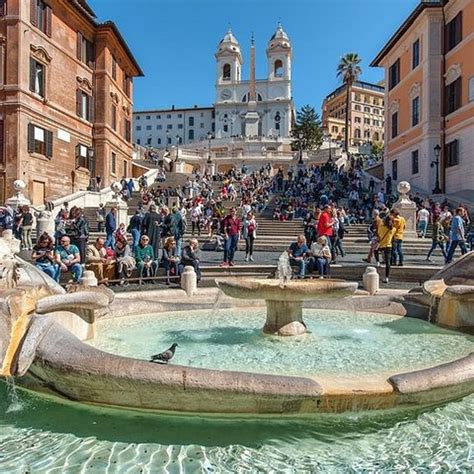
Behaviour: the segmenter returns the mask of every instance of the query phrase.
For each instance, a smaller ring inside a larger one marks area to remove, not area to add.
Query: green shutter
[[[46,156],[50,158],[52,158],[53,154],[53,132],[46,130],[45,129],[46,149]]]
[[[37,26],[37,0],[31,0],[30,3],[30,21],[33,26]]]
[[[35,149],[34,129],[34,125],[31,123],[29,123],[28,126],[28,152],[30,153],[34,153]]]

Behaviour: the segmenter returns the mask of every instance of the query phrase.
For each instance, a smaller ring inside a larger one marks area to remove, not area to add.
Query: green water
[[[420,410],[323,415],[304,418],[216,418],[137,413],[83,405],[10,388],[0,381],[0,473],[230,473],[282,472],[286,473],[407,472],[471,472],[474,464],[474,396],[442,406]],[[216,312],[171,313],[166,317],[126,318],[117,322],[105,321],[100,324],[101,337],[93,344],[121,354],[146,358],[176,341],[180,344],[175,359],[176,363],[205,367],[220,367],[257,371],[295,373],[331,372],[335,374],[349,370],[360,374],[409,366],[415,367],[455,358],[473,350],[473,338],[413,320],[369,314],[346,314],[338,312],[308,312],[305,316],[312,333],[309,337],[290,341],[264,337],[260,333],[264,315],[258,310],[245,313],[221,310]]]
[[[236,419],[232,420],[137,414],[56,401],[20,391],[19,402],[9,411],[11,404],[4,384],[0,382],[0,473],[117,473],[128,472],[132,473],[271,472],[305,473],[314,472],[471,472],[474,461],[474,396],[423,412],[419,411],[391,413],[357,413],[339,416],[322,416],[304,420],[292,419]]]
[[[474,351],[474,337],[453,331],[445,330],[419,320],[389,315],[322,310],[305,310],[304,315],[310,334],[296,338],[267,337],[262,335],[262,329],[265,319],[265,310],[222,309],[217,311],[200,311],[178,312],[155,316],[133,317],[103,321],[98,324],[98,338],[90,344],[111,353],[148,360],[152,354],[163,351],[176,341],[179,345],[172,363],[194,367],[280,374],[304,375],[327,374],[371,374],[379,372],[393,372],[421,368],[452,360],[466,355]]]

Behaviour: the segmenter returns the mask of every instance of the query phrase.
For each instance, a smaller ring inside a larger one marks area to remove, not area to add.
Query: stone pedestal
[[[185,162],[181,160],[174,162],[174,171],[178,173],[184,173],[185,171]]]
[[[15,195],[11,197],[5,201],[5,205],[9,206],[14,209],[18,209],[20,207],[26,205],[30,206],[31,204],[30,200],[23,194],[24,189],[26,188],[26,184],[21,180],[15,180],[13,184],[15,191]]]
[[[120,199],[114,199],[106,203],[105,206],[108,212],[112,207],[116,207],[117,211],[116,219],[117,223],[117,227],[122,223],[128,224],[129,217],[128,216],[128,205],[123,200],[119,198]]]
[[[98,285],[98,281],[93,271],[89,270],[85,270],[80,281],[81,285],[86,286],[96,286]]]
[[[305,323],[303,322],[302,305],[303,301],[282,301],[266,300],[267,310],[267,318],[263,330],[264,334],[283,336],[295,336],[305,334],[307,331]]]
[[[181,287],[186,293],[189,298],[197,293],[197,276],[192,266],[185,266],[184,272],[181,276]]]
[[[41,211],[36,216],[36,227],[37,237],[41,236],[45,232],[49,234],[50,236],[54,238],[55,230],[55,225],[54,218],[53,214],[47,211]]]
[[[417,236],[416,227],[416,209],[417,211],[416,203],[410,200],[408,194],[410,191],[411,187],[409,183],[405,181],[402,181],[398,183],[397,189],[400,196],[397,202],[393,206],[393,208],[398,210],[401,216],[405,218],[406,224],[405,237],[410,237],[414,238]]]
[[[364,289],[368,291],[370,295],[374,295],[379,289],[379,276],[377,271],[375,267],[367,267],[363,275],[363,285]]]
[[[257,112],[250,109],[245,115],[245,135],[248,137],[259,136],[259,122],[260,118]]]

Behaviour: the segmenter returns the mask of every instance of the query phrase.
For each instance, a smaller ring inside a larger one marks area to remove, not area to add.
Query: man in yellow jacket
[[[390,213],[392,217],[395,230],[392,243],[391,262],[393,266],[397,265],[397,255],[398,257],[398,265],[403,266],[404,259],[403,250],[403,244],[404,234],[406,226],[406,221],[404,217],[400,215],[399,211],[396,209],[392,209]]]

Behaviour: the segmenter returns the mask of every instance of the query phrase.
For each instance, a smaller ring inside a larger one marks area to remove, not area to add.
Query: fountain
[[[297,336],[307,333],[307,327],[303,320],[303,302],[307,300],[344,298],[353,295],[359,285],[355,282],[350,282],[342,280],[328,279],[308,280],[300,281],[290,280],[292,274],[287,252],[283,252],[279,259],[277,274],[277,279],[261,279],[235,278],[215,281],[219,287],[226,295],[239,299],[264,299],[267,307],[266,320],[263,330],[265,334],[281,336]]]

